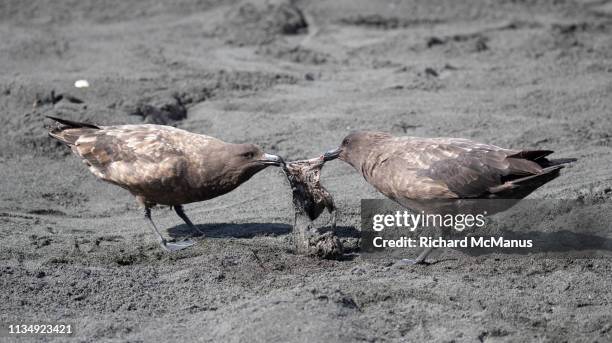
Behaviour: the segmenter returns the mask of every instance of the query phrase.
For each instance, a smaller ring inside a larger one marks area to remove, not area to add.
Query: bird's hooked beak
[[[284,164],[284,161],[281,156],[264,153],[265,154],[261,157],[263,158],[257,161],[265,165],[269,165],[280,166]]]
[[[330,150],[324,153],[323,157],[324,159],[324,161],[329,161],[338,158],[342,150],[341,147],[337,147],[337,148]]]

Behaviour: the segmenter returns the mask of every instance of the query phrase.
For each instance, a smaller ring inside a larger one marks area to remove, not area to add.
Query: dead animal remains
[[[326,208],[330,215],[330,227],[335,229],[337,211],[331,194],[320,184],[320,178],[321,170],[325,162],[324,157],[320,156],[309,160],[300,160],[286,163],[283,168],[292,189],[293,204],[295,213],[293,231],[293,235],[297,254],[316,255],[323,258],[332,259],[341,257],[343,252],[342,244],[332,231],[320,234],[316,227],[312,227],[314,222]]]

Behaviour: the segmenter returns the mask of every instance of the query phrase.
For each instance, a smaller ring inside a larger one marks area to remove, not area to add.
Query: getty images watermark
[[[401,204],[388,200],[368,199],[361,202],[362,226],[361,250],[367,256],[392,256],[401,258],[408,257],[425,248],[452,248],[468,254],[477,255],[499,253],[508,255],[521,254],[538,254],[549,257],[571,256],[576,257],[589,257],[612,254],[612,200],[608,199],[590,205],[581,200],[484,200],[478,199],[414,201],[405,201]]]
[[[415,214],[406,210],[397,211],[393,214],[375,214],[372,219],[372,230],[379,232],[386,228],[402,228],[411,232],[428,228],[443,228],[460,232],[474,229],[485,228],[487,211],[477,214],[451,214],[427,213],[423,211]],[[446,239],[440,236],[420,236],[416,238],[405,236],[398,238],[386,239],[381,236],[375,236],[372,241],[372,245],[376,248],[399,248],[403,247],[416,248],[439,248],[444,247],[453,248],[484,247],[529,248],[533,247],[532,239],[504,239],[504,237],[470,237],[466,236],[461,238]]]

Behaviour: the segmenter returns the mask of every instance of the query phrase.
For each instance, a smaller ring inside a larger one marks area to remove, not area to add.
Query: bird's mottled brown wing
[[[542,169],[535,163],[529,160],[508,158],[518,152],[514,150],[504,149],[491,145],[478,143],[464,139],[440,138],[426,141],[420,145],[420,151],[416,152],[418,159],[425,160],[417,174],[420,177],[425,177],[444,184],[453,193],[460,197],[477,197],[489,192],[490,188],[502,185],[506,177],[513,175],[527,175],[538,172]]]
[[[434,162],[427,168],[419,171],[416,175],[427,177],[442,182],[447,186],[449,190],[461,197],[476,197],[485,193],[492,187],[499,186],[502,182],[502,177],[508,174],[509,164],[505,162],[506,154],[501,151],[491,151],[473,150],[459,153],[451,158],[441,159]]]
[[[395,138],[373,146],[361,165],[361,172],[368,182],[389,198],[397,200],[404,198],[420,199],[429,198],[455,198],[459,196],[453,193],[445,183],[422,174],[422,170],[429,168],[431,164],[441,160],[451,158],[457,154],[457,149],[448,149],[442,150],[434,149],[432,143],[414,139],[403,139]]]
[[[189,143],[194,143],[194,139],[206,141],[206,137],[190,133],[186,131],[163,126],[151,125],[125,125],[118,126],[103,127],[99,130],[85,132],[77,139],[72,147],[73,151],[82,158],[89,167],[90,171],[103,180],[119,185],[135,193],[155,192],[174,187],[186,171],[189,152]]]
[[[540,170],[536,163],[525,160],[514,161],[507,157],[518,152],[491,145],[477,143],[469,140],[448,138],[422,139],[406,137],[392,139],[374,149],[373,154],[377,156],[377,172],[369,171],[378,180],[372,180],[382,186],[387,193],[380,189],[385,194],[394,198],[402,197],[407,198],[443,198],[476,197],[488,192],[491,187],[496,187],[503,183],[504,177],[511,174],[524,175]],[[368,170],[363,173],[367,174]]]

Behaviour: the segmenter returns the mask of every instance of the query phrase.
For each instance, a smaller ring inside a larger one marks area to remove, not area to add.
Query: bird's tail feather
[[[54,120],[56,123],[56,125],[49,127],[49,136],[69,145],[74,145],[80,136],[85,133],[101,129],[100,127],[92,124],[73,121],[55,117],[47,116],[47,118]]]
[[[554,178],[558,176],[560,170],[565,167],[562,165],[556,165],[544,168],[540,173],[512,180],[511,183],[517,185],[522,184],[533,181],[538,180],[543,183],[547,182]]]
[[[511,198],[518,199],[523,198],[544,184],[556,178],[560,175],[559,171],[565,167],[562,165],[557,165],[542,169],[538,174],[531,175],[511,180],[506,182],[502,185],[490,188],[489,192],[500,198]]]
[[[53,120],[62,125],[63,125],[62,129],[71,128],[84,128],[101,129],[99,126],[92,124],[80,122],[73,121],[56,117],[50,116],[45,116],[48,118]]]
[[[575,158],[569,158],[551,159],[545,158],[554,152],[551,150],[523,150],[519,152],[512,155],[508,156],[509,161],[519,162],[523,160],[531,161],[537,163],[541,168],[545,168],[553,166],[575,162],[578,160]]]
[[[542,161],[538,161],[538,162],[542,167],[546,168],[554,166],[558,166],[574,162],[578,161],[577,160],[576,158],[561,158],[559,159],[543,159]]]

